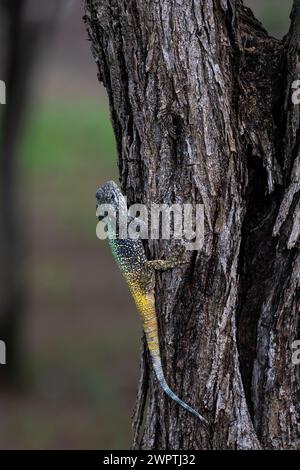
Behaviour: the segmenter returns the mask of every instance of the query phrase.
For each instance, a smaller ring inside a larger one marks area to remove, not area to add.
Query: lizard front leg
[[[159,271],[164,271],[172,269],[179,267],[182,267],[188,264],[188,260],[182,260],[170,259],[168,260],[155,260],[147,261],[146,263],[148,268]]]

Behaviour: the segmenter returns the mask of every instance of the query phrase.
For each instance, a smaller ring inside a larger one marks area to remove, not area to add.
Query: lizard
[[[102,204],[111,206],[118,215],[120,221],[120,213],[124,214],[127,225],[133,218],[128,212],[126,201],[117,184],[112,181],[108,181],[99,188],[96,193],[96,215],[99,220],[107,223],[107,236],[112,253],[128,285],[136,305],[138,311],[141,317],[146,340],[155,374],[160,385],[164,392],[173,400],[183,408],[198,418],[203,424],[207,425],[205,418],[182,400],[171,390],[166,381],[162,366],[159,342],[158,324],[155,303],[155,271],[172,269],[187,263],[186,261],[168,260],[148,260],[146,256],[143,244],[141,239],[126,238],[122,239],[117,237],[118,226],[112,222],[111,217],[107,212],[105,217],[99,209]]]

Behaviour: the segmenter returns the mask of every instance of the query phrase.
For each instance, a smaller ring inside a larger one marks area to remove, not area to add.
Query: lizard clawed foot
[[[155,260],[147,261],[147,266],[152,269],[155,270],[160,271],[164,271],[180,267],[186,266],[189,262],[190,261],[184,260],[168,259],[170,260]]]

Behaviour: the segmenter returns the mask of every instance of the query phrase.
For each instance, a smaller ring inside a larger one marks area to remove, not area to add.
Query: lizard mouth
[[[108,214],[103,214],[103,212],[101,210],[99,205],[96,205],[96,216],[99,221],[102,221],[107,215]]]

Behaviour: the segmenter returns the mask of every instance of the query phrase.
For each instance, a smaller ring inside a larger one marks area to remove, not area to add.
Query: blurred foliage
[[[22,150],[24,164],[26,169],[42,170],[46,171],[55,169],[59,166],[60,171],[68,171],[74,166],[81,166],[95,164],[95,162],[105,168],[109,168],[116,164],[115,157],[115,141],[108,111],[101,101],[86,102],[82,103],[74,102],[60,102],[36,106],[32,109],[28,119],[26,132]]]
[[[255,16],[262,22],[263,26],[267,29],[268,33],[276,37],[280,38],[285,35],[288,31],[290,23],[289,16],[291,11],[293,0],[245,0],[244,4],[249,7],[253,10]]]
[[[21,151],[22,155],[22,165],[31,194],[31,200],[35,205],[35,214],[45,213],[48,219],[55,220],[59,231],[71,236],[81,236],[82,242],[95,241],[95,228],[96,220],[94,212],[95,202],[95,192],[98,186],[108,179],[117,179],[117,169],[115,140],[106,103],[100,100],[91,101],[81,103],[68,101],[48,102],[34,106],[28,117],[24,139]],[[101,243],[100,249],[104,248]]]
[[[0,427],[0,446],[19,448],[128,448],[130,440],[130,418],[137,380],[140,325],[132,301],[126,303],[126,296],[130,297],[111,258],[106,244],[96,239],[95,190],[103,181],[112,178],[117,179],[117,167],[115,141],[106,102],[100,99],[77,102],[60,97],[60,101],[46,100],[33,106],[27,118],[25,133],[21,149],[23,174],[26,191],[26,212],[30,212],[31,222],[29,234],[35,251],[34,259],[29,259],[24,271],[30,274],[30,289],[33,300],[30,304],[28,331],[30,331],[29,367],[26,373],[30,387],[30,394],[11,400],[3,421],[3,434]],[[113,281],[116,274],[120,286]]]

